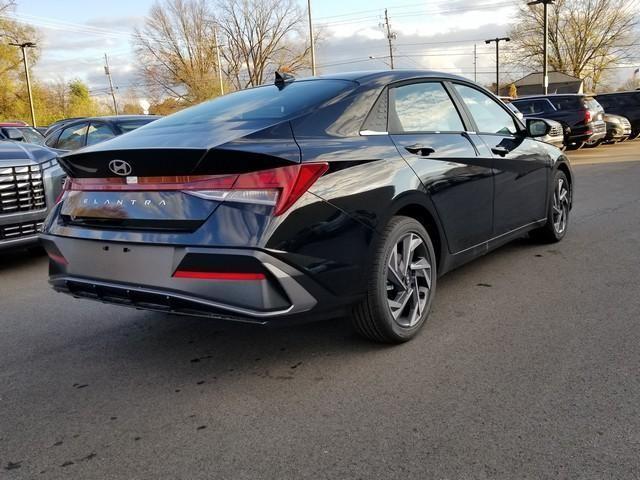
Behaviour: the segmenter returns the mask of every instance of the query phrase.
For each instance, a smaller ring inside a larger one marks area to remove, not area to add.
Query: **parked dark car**
[[[564,126],[570,129],[567,147],[575,149],[580,148],[587,143],[595,144],[606,137],[606,126],[604,120],[604,110],[593,97],[581,94],[552,94],[554,95],[525,97],[511,101],[526,117],[539,117],[546,118],[560,122]]]
[[[625,117],[608,113],[605,113],[604,118],[607,129],[607,134],[603,141],[606,143],[613,143],[625,141],[631,136],[632,130],[630,121]]]
[[[134,130],[155,120],[161,117],[150,115],[121,115],[123,116],[100,117],[83,118],[66,123],[50,132],[46,138],[45,144],[50,147],[68,151],[76,150],[85,146],[96,144]]]
[[[426,321],[439,276],[528,232],[546,241],[560,241],[567,231],[573,181],[569,161],[559,149],[531,138],[548,134],[547,124],[529,119],[525,125],[492,94],[464,78],[434,72],[395,70],[381,72],[357,72],[295,81],[280,77],[276,83],[236,92],[173,114],[129,134],[61,157],[62,166],[71,177],[65,194],[46,222],[42,239],[50,257],[50,282],[56,290],[80,297],[133,307],[261,324],[303,321],[350,313],[356,330],[372,340],[398,343],[412,338]]]
[[[640,91],[630,91],[626,92],[621,92],[600,94],[596,95],[596,99],[602,106],[607,113],[624,116],[630,121],[632,130],[630,138],[638,138],[640,135]]]
[[[1,141],[0,146],[0,249],[18,246],[29,246],[37,243],[38,238],[37,234],[48,212],[54,205],[62,190],[64,171],[57,165],[57,153],[45,147],[14,141]]]
[[[18,141],[40,145],[44,145],[45,139],[43,135],[36,129],[30,126],[22,124],[21,122],[8,122],[6,123],[0,123],[0,140],[9,140]]]

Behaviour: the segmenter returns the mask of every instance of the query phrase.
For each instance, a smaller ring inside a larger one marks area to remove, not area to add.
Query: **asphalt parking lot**
[[[577,185],[569,232],[563,243],[541,246],[523,238],[442,278],[429,322],[415,341],[391,348],[363,342],[340,320],[280,329],[265,329],[143,312],[71,299],[47,288],[45,256],[24,252],[0,253],[0,479],[99,479],[338,479],[342,478],[499,479],[640,479],[640,141],[571,153]]]

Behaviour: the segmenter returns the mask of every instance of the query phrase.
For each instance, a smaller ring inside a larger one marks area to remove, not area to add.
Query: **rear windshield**
[[[570,110],[580,110],[584,108],[583,103],[583,98],[578,96],[573,96],[569,97],[554,97],[550,98],[550,100],[557,110],[565,111]]]
[[[134,130],[155,120],[153,118],[146,120],[135,120],[123,122],[119,122],[117,125],[123,134]]]
[[[594,111],[598,111],[603,110],[603,108],[598,101],[591,97],[585,97],[585,105],[589,110]]]
[[[212,124],[230,121],[279,120],[290,118],[317,104],[332,98],[355,87],[356,83],[343,80],[323,79],[325,80],[295,81],[287,85],[281,90],[274,85],[262,86],[232,93],[181,111],[151,123],[145,130],[170,126],[210,123]]]

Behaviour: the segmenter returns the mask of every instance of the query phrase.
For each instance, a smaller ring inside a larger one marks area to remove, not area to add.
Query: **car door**
[[[444,229],[452,254],[486,242],[490,238],[492,227],[493,182],[491,165],[479,158],[475,145],[467,130],[463,117],[456,107],[448,91],[441,81],[424,81],[397,85],[389,88],[388,131],[399,152],[420,178],[432,200]]]
[[[527,137],[522,126],[506,107],[485,92],[473,86],[454,82],[454,89],[473,121],[479,135],[487,146],[493,161],[494,179],[493,236],[499,236],[546,217],[546,204],[549,179],[552,162],[546,146],[540,142]]]

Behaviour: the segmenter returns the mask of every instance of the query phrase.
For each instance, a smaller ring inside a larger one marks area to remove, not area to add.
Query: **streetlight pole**
[[[315,52],[315,48],[313,28],[312,19],[311,0],[307,0],[308,8],[308,19],[309,29],[310,43],[311,65],[311,70],[312,76],[316,76]]]
[[[114,88],[110,71],[107,54],[105,52],[104,56],[105,60],[105,64],[104,69],[109,81],[110,91],[112,98],[114,109],[115,115],[117,116],[118,114],[118,110],[117,105]]]
[[[392,40],[396,39],[396,33],[391,31],[387,9],[385,9],[385,22],[384,24],[386,28],[386,34],[388,41],[389,48],[390,68],[394,70],[394,64],[393,49]]]
[[[485,43],[488,44],[495,42],[496,46],[496,95],[500,95],[499,84],[499,45],[500,41],[510,42],[510,37],[495,37],[497,38],[485,40]]]
[[[35,129],[36,125],[37,127],[36,122],[33,99],[32,94],[28,62],[26,51],[27,48],[35,48],[36,44],[32,42],[25,42],[20,44],[18,43],[11,43],[8,45],[15,46],[21,48],[25,72],[26,81],[31,112],[32,124]]]
[[[546,96],[548,93],[548,87],[549,83],[548,74],[548,5],[553,4],[555,0],[535,0],[527,3],[530,6],[536,5],[542,3],[543,5],[543,37],[543,92]]]
[[[221,47],[219,43],[217,31],[217,27],[214,23],[214,34],[216,46],[217,64],[218,76],[220,92],[220,95],[224,95],[224,91],[222,71],[220,51]]]

